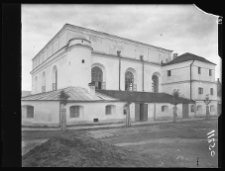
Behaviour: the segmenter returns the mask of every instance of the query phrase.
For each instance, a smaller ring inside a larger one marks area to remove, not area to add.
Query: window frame
[[[191,112],[195,112],[195,106],[193,105],[191,105]]]
[[[210,88],[210,95],[213,95],[213,88]]]
[[[198,67],[198,74],[201,74],[201,67]]]
[[[92,83],[93,81],[95,85],[95,89],[100,89],[100,90],[102,89],[103,77],[103,72],[102,68],[98,66],[95,66],[91,68],[91,77]]]
[[[212,69],[209,69],[209,76],[212,76]]]
[[[26,118],[29,119],[34,119],[34,106],[29,105],[25,106],[26,108]],[[28,109],[31,108],[32,110],[32,117],[29,116],[29,114],[30,114]]]
[[[198,94],[203,94],[203,89],[204,88],[200,87],[198,89]]]
[[[215,112],[215,109],[214,105],[210,105],[210,112]],[[212,111],[212,109],[213,109],[213,110]]]
[[[159,77],[157,75],[153,75],[152,78],[152,92],[157,93],[159,92]]]
[[[171,72],[171,70],[167,70],[167,75],[168,77],[172,75]]]
[[[128,70],[128,71],[125,72],[125,91],[133,91],[134,89],[134,73]]]
[[[81,111],[81,107],[79,106],[70,106],[70,118],[80,118]],[[73,112],[72,114],[72,110],[74,110]]]
[[[162,107],[161,105],[161,112],[168,112],[169,109],[167,105],[163,105]]]
[[[105,108],[105,114],[108,115],[112,115],[112,106],[111,105],[107,105]]]
[[[203,106],[199,105],[197,107],[197,112],[202,112],[202,107]],[[199,109],[200,109],[200,110],[199,111]]]

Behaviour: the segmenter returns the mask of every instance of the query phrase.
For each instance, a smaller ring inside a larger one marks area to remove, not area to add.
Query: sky
[[[22,61],[22,90],[31,91],[31,87],[32,81],[30,72],[32,71],[32,59],[66,23],[111,34],[130,39],[153,45],[172,50],[179,55],[188,52],[201,56],[217,64],[216,67],[215,78],[221,78],[221,59],[218,55],[218,25],[217,23],[218,17],[212,14],[209,14],[203,11],[194,5],[80,5],[69,5],[31,4],[22,5]]]

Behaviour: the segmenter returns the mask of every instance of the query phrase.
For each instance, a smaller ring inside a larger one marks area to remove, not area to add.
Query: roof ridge
[[[128,38],[122,37],[116,35],[101,31],[96,30],[83,27],[67,23],[63,26],[63,27],[67,26],[80,28],[81,29],[88,30],[90,31],[99,33],[109,35],[107,36],[111,36],[121,39],[123,39],[137,43],[143,44],[147,46],[149,46],[160,49],[167,51],[168,51],[172,52],[173,50],[168,49],[161,47],[157,46],[142,42],[134,40]]]

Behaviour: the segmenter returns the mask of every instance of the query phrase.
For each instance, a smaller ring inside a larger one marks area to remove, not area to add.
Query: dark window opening
[[[134,77],[132,72],[128,71],[127,71],[125,75],[125,90],[132,91],[134,87]]]
[[[93,118],[94,122],[98,122],[99,121],[98,118],[94,118],[94,120]]]
[[[168,106],[162,106],[161,109],[162,112],[168,112]]]
[[[85,63],[85,60],[83,58],[82,63]]]
[[[212,71],[213,70],[209,69],[209,76],[212,76]]]
[[[27,106],[27,118],[34,118],[34,107],[32,106]]]
[[[152,85],[153,83],[152,88],[153,92],[156,93],[158,92],[158,87],[159,81],[158,80],[158,76],[154,75],[152,77]]]
[[[98,67],[93,67],[92,70],[92,82],[94,83],[95,87],[95,89],[102,89],[103,74],[102,70]]]
[[[78,118],[80,115],[80,107],[78,106],[71,106],[70,109],[70,117],[73,118]]]
[[[201,69],[202,68],[198,67],[198,74],[201,74]]]
[[[106,106],[106,115],[111,115],[112,113],[112,107],[110,106]]]
[[[203,94],[203,88],[198,87],[200,88],[198,88],[198,93],[201,94]]]
[[[168,76],[171,76],[171,70],[168,70],[167,73]]]
[[[213,88],[210,88],[210,94],[213,95]]]
[[[191,112],[194,112],[194,105],[191,105]]]

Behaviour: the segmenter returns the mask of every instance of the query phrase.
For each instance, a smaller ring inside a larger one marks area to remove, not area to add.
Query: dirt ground
[[[136,152],[141,156],[157,161],[157,165],[163,167],[189,167],[193,168],[198,167],[205,168],[214,167],[218,167],[218,125],[217,118],[209,121],[197,121],[173,124],[173,123],[160,124],[141,127],[137,127],[128,129],[120,130],[103,130],[89,131],[90,136],[101,139],[102,141],[114,144]],[[214,129],[215,133],[214,137],[216,146],[212,149],[215,151],[215,155],[216,156],[212,157],[209,149],[209,145],[207,137],[207,133]],[[198,166],[197,163],[197,157],[198,159]]]
[[[45,131],[23,132],[22,136],[22,140],[33,140],[48,139],[50,140],[32,150],[23,157],[23,166],[51,166],[83,166],[128,167],[189,167],[194,168],[198,167],[203,168],[218,167],[218,123],[216,118],[209,121],[197,121],[173,123],[166,123],[144,126],[138,126],[126,128],[105,129],[82,131],[76,131],[70,130],[62,137],[62,133],[59,131]],[[207,137],[207,133],[214,129],[215,133],[214,137],[216,146],[212,149],[216,152],[214,158],[210,154],[209,145]],[[78,139],[69,139],[65,144],[63,139],[68,137],[72,138],[77,137]],[[87,138],[83,138],[82,142],[79,140],[80,135]],[[96,149],[96,154],[94,154],[91,148]],[[36,161],[42,161],[38,165]],[[79,144],[76,146],[69,144]],[[55,161],[53,156],[57,157]],[[59,157],[64,155],[64,157]]]

